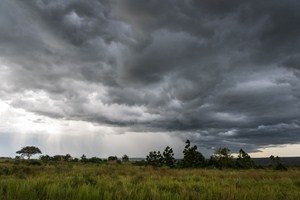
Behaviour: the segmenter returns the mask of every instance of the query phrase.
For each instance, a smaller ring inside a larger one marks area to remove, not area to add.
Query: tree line
[[[126,154],[122,156],[121,160],[116,156],[110,156],[106,159],[104,159],[104,160],[98,157],[94,157],[88,158],[84,154],[79,158],[74,158],[69,154],[65,154],[67,155],[56,155],[52,156],[46,155],[41,155],[38,159],[44,162],[49,162],[54,161],[52,162],[61,161],[75,162],[90,163],[99,163],[104,161],[120,163],[121,161],[123,162],[127,162],[129,161],[129,157]],[[20,155],[15,157],[17,158],[15,159],[23,159],[27,158],[29,160],[34,155],[38,154],[42,154],[41,150],[37,147],[33,146],[28,146],[24,147],[20,150],[15,153]]]
[[[197,150],[198,149],[196,145],[192,146],[190,141],[188,139],[185,143],[185,147],[183,151],[183,159],[177,160],[174,157],[173,149],[167,146],[161,155],[161,151],[153,151],[148,154],[146,158],[145,165],[149,165],[155,167],[159,167],[166,166],[172,168],[213,168],[224,169],[228,168],[239,169],[264,168],[252,160],[249,154],[242,149],[239,150],[238,157],[235,159],[230,153],[230,149],[226,147],[220,147],[216,149],[213,155],[211,155],[209,159],[205,159],[202,153]],[[272,155],[270,159],[272,162],[272,167],[276,170],[288,170],[281,161],[277,155],[276,157]]]
[[[215,150],[214,154],[210,156],[209,160],[205,158],[202,153],[197,150],[198,149],[196,145],[192,146],[190,141],[187,139],[185,147],[183,151],[183,159],[178,160],[174,159],[174,154],[172,149],[168,145],[162,154],[158,150],[158,152],[154,151],[149,153],[146,158],[146,164],[155,167],[167,166],[171,168],[199,168],[210,167],[222,169],[225,168],[241,168],[246,169],[259,167],[244,150],[240,149],[239,154],[237,159],[234,159],[230,153],[230,149],[225,147],[221,147]]]
[[[242,149],[239,150],[238,157],[234,158],[230,153],[230,149],[226,147],[221,147],[217,148],[213,154],[209,159],[205,159],[202,153],[198,151],[198,147],[195,145],[192,146],[190,141],[188,139],[185,143],[185,146],[183,150],[183,159],[175,159],[173,150],[171,147],[167,146],[162,153],[159,151],[152,151],[146,156],[146,160],[132,162],[132,164],[142,166],[151,166],[157,168],[165,166],[171,168],[213,168],[224,169],[228,168],[239,169],[264,168],[252,160],[249,154]],[[53,156],[45,155],[40,156],[39,159],[44,162],[49,162],[66,161],[71,162],[94,163],[108,162],[115,163],[129,162],[129,158],[126,154],[120,159],[116,156],[110,156],[106,159],[102,160],[101,158],[95,157],[87,158],[84,154],[79,158],[74,158],[69,154],[64,155],[57,155]],[[16,153],[21,155],[15,158],[23,158],[27,157],[29,160],[33,155],[42,153],[40,149],[36,147],[32,146],[27,146],[16,152]],[[281,161],[277,155],[276,157],[272,155],[270,159],[272,162],[272,167],[276,170],[288,170]]]

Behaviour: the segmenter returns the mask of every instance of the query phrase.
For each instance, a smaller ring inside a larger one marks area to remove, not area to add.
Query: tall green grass
[[[52,199],[137,199],[214,199],[243,199],[248,200],[267,199],[300,199],[300,170],[296,169],[291,169],[286,172],[281,172],[270,170],[226,170],[204,169],[173,169],[163,168],[155,169],[148,167],[143,167],[133,166],[129,164],[87,164],[62,162],[49,165],[33,166],[23,163],[5,162],[7,163],[0,163],[0,199],[7,200],[39,199],[43,200]]]

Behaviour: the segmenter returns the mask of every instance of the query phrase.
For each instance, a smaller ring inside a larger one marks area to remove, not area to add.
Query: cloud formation
[[[12,0],[0,2],[0,79],[0,99],[15,107],[43,116],[60,120],[77,120],[110,127],[123,127],[133,132],[169,132],[183,140],[190,139],[204,148],[213,148],[219,146],[227,146],[234,150],[241,148],[253,151],[263,146],[300,143],[300,121],[300,25],[299,2],[295,0],[280,1],[236,0],[225,1],[209,0],[200,1],[192,0],[141,1],[137,0],[92,0],[88,1],[72,0],[32,0],[24,2]]]

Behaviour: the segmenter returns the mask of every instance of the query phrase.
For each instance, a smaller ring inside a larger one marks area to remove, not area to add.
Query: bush
[[[137,166],[145,166],[147,164],[145,160],[140,160],[142,161],[136,161],[132,163],[132,165]]]
[[[118,160],[117,156],[109,156],[108,159],[108,161],[117,161]]]
[[[124,156],[123,154],[122,161],[124,162],[128,162],[129,161],[129,157],[125,154]]]
[[[282,163],[278,163],[275,167],[274,169],[276,170],[283,171],[287,171],[288,170]]]
[[[36,160],[30,160],[30,162],[28,162],[28,165],[37,166],[41,166],[42,164],[40,161]]]

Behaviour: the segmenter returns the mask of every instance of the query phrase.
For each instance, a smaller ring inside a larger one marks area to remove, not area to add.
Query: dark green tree
[[[55,155],[52,157],[52,161],[66,161],[65,155]]]
[[[253,168],[256,166],[255,162],[251,159],[250,155],[246,153],[243,149],[240,149],[239,152],[238,158],[236,159],[236,163],[237,167],[246,169]]]
[[[72,161],[73,158],[72,157],[70,154],[66,154],[64,157],[64,161]]]
[[[43,162],[47,162],[51,160],[51,157],[48,155],[44,155],[40,156],[40,158]]]
[[[273,155],[272,155],[269,157],[272,162],[277,162],[277,164],[280,160],[280,159],[277,155],[276,157]]]
[[[280,158],[277,156],[276,157],[273,155],[272,155],[269,157],[270,159],[273,163],[272,165],[273,165],[274,170],[287,171],[287,167],[282,163]]]
[[[172,168],[175,166],[175,160],[174,156],[173,149],[168,146],[167,146],[164,151],[163,154],[163,156],[164,164],[169,167]]]
[[[99,158],[94,156],[94,157],[89,158],[88,161],[88,162],[93,163],[99,163],[103,160]]]
[[[28,146],[24,147],[20,150],[16,152],[18,155],[19,153],[22,158],[27,157],[29,160],[31,156],[36,154],[40,154],[42,153],[40,149],[38,147],[32,146]]]
[[[110,161],[117,161],[118,160],[117,156],[109,156],[107,160]]]
[[[150,154],[148,156],[147,154],[146,160],[146,164],[154,167],[159,167],[163,166],[164,162],[164,159],[160,152],[161,151],[153,151],[148,153]]]
[[[124,162],[128,162],[129,160],[129,158],[126,154],[122,156],[122,161]]]
[[[230,149],[225,147],[221,147],[217,149],[216,149],[214,153],[211,157],[209,163],[210,164],[215,166],[221,169],[224,168],[235,168],[235,165],[233,157],[230,153]]]
[[[86,155],[83,154],[80,159],[81,162],[86,163],[88,159],[87,159]]]
[[[188,141],[187,139],[185,148],[183,151],[184,156],[182,162],[182,167],[187,168],[196,168],[205,166],[205,157],[198,151],[197,150],[197,146],[195,145],[191,147],[191,144],[189,140]]]

